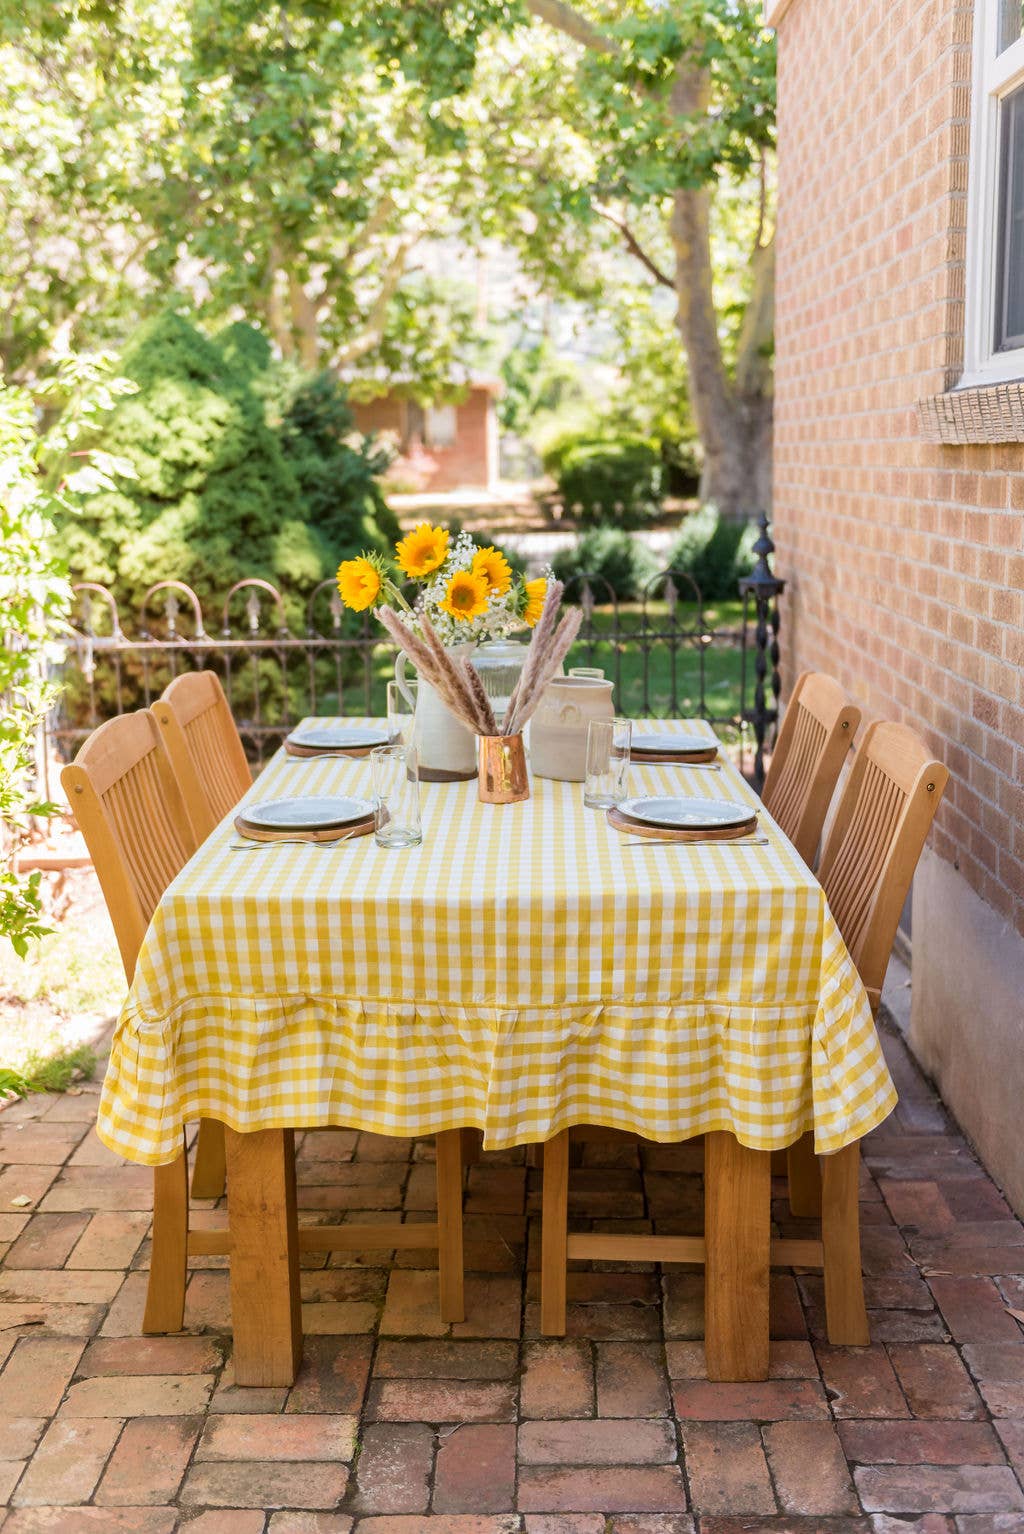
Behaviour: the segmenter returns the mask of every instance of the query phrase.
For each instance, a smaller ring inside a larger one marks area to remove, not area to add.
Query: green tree
[[[266,340],[248,327],[236,324],[211,341],[179,314],[166,313],[141,325],[120,360],[121,372],[138,387],[103,423],[102,446],[132,464],[133,481],[104,489],[61,525],[73,574],[111,586],[117,599],[136,611],[145,590],[163,578],[181,579],[193,588],[204,605],[224,596],[233,582],[247,575],[261,577],[288,591],[290,624],[304,622],[303,598],[334,572],[340,559],[366,545],[384,548],[395,527],[375,485],[381,459],[360,439],[352,440],[351,419],[335,379],[275,367]]]
[[[419,242],[458,233],[459,147],[434,108],[444,95],[472,83],[475,27],[508,17],[508,6],[493,0],[438,7],[394,3],[276,4],[261,0],[65,0],[59,5],[29,4],[0,29],[0,182],[11,195],[11,215],[0,235],[0,338],[11,365],[30,375],[60,335],[82,345],[163,308],[173,287],[186,294],[208,328],[243,312],[309,371],[324,367],[415,374],[424,386],[448,382],[467,344],[471,318],[447,285],[426,279],[416,255]]]
[[[771,180],[774,134],[774,47],[762,23],[760,0],[575,0],[523,0],[535,24],[516,27],[496,46],[481,32],[477,95],[445,103],[447,115],[466,132],[468,164],[480,177],[476,201],[480,227],[516,240],[538,279],[579,297],[602,296],[599,254],[616,246],[634,259],[652,284],[671,292],[687,367],[689,398],[703,449],[704,493],[730,517],[769,494],[774,267]]]
[[[111,487],[127,466],[109,454],[83,446],[84,435],[129,385],[109,377],[107,359],[66,356],[40,394],[61,411],[59,420],[46,437],[38,434],[36,402],[27,391],[0,379],[0,936],[8,938],[19,955],[25,955],[29,940],[46,933],[40,914],[39,873],[22,880],[13,870],[13,853],[30,817],[49,815],[55,807],[39,800],[35,753],[37,732],[55,697],[46,662],[58,658],[57,640],[68,611],[70,592],[55,525],[57,515],[71,517],[99,489]],[[15,1088],[0,1083],[0,1093]]]

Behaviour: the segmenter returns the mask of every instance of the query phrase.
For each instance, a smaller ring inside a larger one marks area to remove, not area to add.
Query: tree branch
[[[388,306],[406,270],[406,264],[411,242],[400,245],[389,263],[376,298],[371,308],[366,327],[363,332],[337,351],[334,357],[334,366],[351,362],[364,355],[380,343],[384,330]]]
[[[615,54],[620,51],[617,42],[599,29],[564,0],[526,0],[527,8],[532,15],[545,22],[588,49],[605,54]]]
[[[640,261],[658,283],[674,291],[676,285],[673,277],[664,272],[640,245],[636,237],[625,221],[619,218],[609,210],[594,202],[594,207],[599,216],[619,230],[630,253]]]

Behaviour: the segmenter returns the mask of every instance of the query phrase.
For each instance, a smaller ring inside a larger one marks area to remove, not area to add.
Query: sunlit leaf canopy
[[[396,365],[420,352],[437,326],[423,324],[412,348],[400,342],[414,315],[395,299],[400,289],[418,288],[416,311],[445,304],[414,272],[413,247],[424,238],[506,237],[521,244],[537,269],[557,277],[563,243],[575,254],[565,278],[580,283],[581,231],[609,199],[646,210],[675,187],[746,174],[772,141],[772,54],[754,3],[586,4],[575,9],[611,43],[607,51],[579,50],[565,35],[504,0],[446,4],[328,0],[282,5],[259,0],[35,0],[4,18],[0,128],[6,208],[2,285],[9,363],[31,356],[55,322],[115,331],[125,308],[165,297],[170,280],[201,305],[252,312],[282,332],[315,334],[326,357],[392,349]],[[689,116],[673,100],[674,69],[680,58],[708,71],[710,99]]]

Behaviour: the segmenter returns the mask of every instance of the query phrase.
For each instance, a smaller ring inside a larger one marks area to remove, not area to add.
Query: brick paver
[[[291,1389],[244,1389],[233,1382],[228,1279],[222,1260],[198,1260],[189,1282],[185,1333],[153,1339],[140,1336],[148,1257],[149,1172],[106,1157],[91,1131],[96,1086],[74,1098],[36,1098],[0,1119],[0,1525],[4,1534],[598,1534],[1024,1534],[1024,1325],[1024,1232],[892,1035],[885,1036],[898,1061],[906,1110],[867,1141],[861,1192],[870,1348],[841,1350],[827,1344],[821,1275],[773,1273],[770,1380],[750,1385],[707,1381],[703,1344],[703,1274],[687,1267],[575,1265],[569,1277],[569,1329],[564,1341],[539,1337],[539,1175],[518,1151],[483,1157],[467,1177],[467,1321],[451,1327],[439,1321],[431,1252],[305,1255],[301,1266],[305,1341],[302,1368]],[[699,1231],[702,1202],[699,1146],[638,1146],[626,1139],[587,1145],[573,1179],[574,1226],[605,1231]],[[299,1137],[302,1219],[328,1218],[335,1207],[362,1221],[382,1221],[399,1203],[414,1221],[431,1213],[433,1146],[335,1130]],[[776,1182],[773,1214],[786,1235],[814,1234],[814,1222],[794,1220]],[[196,1223],[223,1223],[223,1211],[202,1206]]]

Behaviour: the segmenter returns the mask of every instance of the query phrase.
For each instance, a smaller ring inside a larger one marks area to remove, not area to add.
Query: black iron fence
[[[109,589],[91,582],[75,586],[76,608],[61,667],[64,691],[48,726],[49,741],[63,759],[105,718],[151,703],[173,677],[188,669],[214,668],[222,680],[243,740],[254,764],[261,765],[300,718],[312,715],[382,715],[395,651],[376,619],[344,610],[332,581],[321,582],[307,599],[301,633],[288,626],[285,595],[263,579],[249,578],[233,585],[216,612],[212,628],[195,591],[173,578],[157,582],[146,593],[134,618],[123,615]],[[567,586],[567,598],[583,607],[583,625],[566,665],[599,666],[614,683],[617,709],[631,717],[702,717],[744,752],[747,747],[758,767],[777,695],[778,631],[777,597],[753,583],[740,604],[708,604],[687,574],[667,569],[649,580],[635,601],[620,601],[602,578],[579,576]]]

